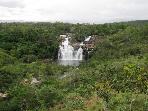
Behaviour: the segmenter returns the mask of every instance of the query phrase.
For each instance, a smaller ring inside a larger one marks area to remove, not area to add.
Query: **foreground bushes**
[[[28,83],[24,84],[25,83],[19,83],[21,84],[17,84],[17,86],[11,87],[10,90],[7,91],[8,95],[4,100],[0,100],[0,111],[13,111],[28,110],[32,110],[47,109],[51,107],[56,103],[61,100],[62,94],[56,87],[55,84],[47,84],[49,85],[41,84],[36,86]]]

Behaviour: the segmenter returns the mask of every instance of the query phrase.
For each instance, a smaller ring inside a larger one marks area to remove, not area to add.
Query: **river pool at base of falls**
[[[79,66],[79,64],[83,61],[81,60],[58,60],[58,64],[66,66]]]

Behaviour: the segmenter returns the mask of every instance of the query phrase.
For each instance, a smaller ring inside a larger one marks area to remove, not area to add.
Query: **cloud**
[[[68,22],[95,23],[100,23],[118,21],[130,20],[143,19],[148,19],[148,13],[147,15],[148,5],[148,1],[144,0],[93,0],[18,0],[7,0],[3,0],[1,1],[0,2],[0,19],[11,19],[9,18],[16,20],[37,21],[57,21]]]
[[[20,8],[24,8],[24,4],[23,3],[18,1],[19,0],[1,0],[0,2],[0,6],[3,7],[11,8],[15,8],[19,7]]]

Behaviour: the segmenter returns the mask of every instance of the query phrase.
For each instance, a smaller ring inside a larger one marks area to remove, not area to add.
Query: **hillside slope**
[[[52,24],[48,23],[30,24],[7,24],[7,30],[4,30],[4,24],[1,25],[0,34],[1,45],[0,54],[0,92],[8,95],[4,98],[0,97],[0,111],[50,111],[121,111],[147,111],[148,107],[148,35],[148,24],[137,25],[133,25],[121,23],[117,24],[90,25],[80,24],[70,24],[58,23]],[[89,60],[82,62],[80,66],[76,67],[70,66],[60,66],[54,60],[47,60],[48,57],[53,59],[54,55],[56,54],[57,46],[56,35],[67,32],[73,32],[74,30],[77,36],[73,38],[78,41],[91,34],[96,34],[102,37],[100,42],[97,45]],[[51,46],[45,41],[51,39],[52,39]],[[22,28],[18,31],[18,27]],[[53,36],[48,37],[53,33]]]

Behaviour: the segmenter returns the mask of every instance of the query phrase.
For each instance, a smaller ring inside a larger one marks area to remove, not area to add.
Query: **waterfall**
[[[69,39],[68,41],[68,37],[66,38],[65,39],[61,44],[59,47],[58,58],[60,64],[63,65],[78,65],[81,60],[82,62],[83,58],[83,49],[81,47],[77,50],[73,50],[75,49],[70,45]]]

